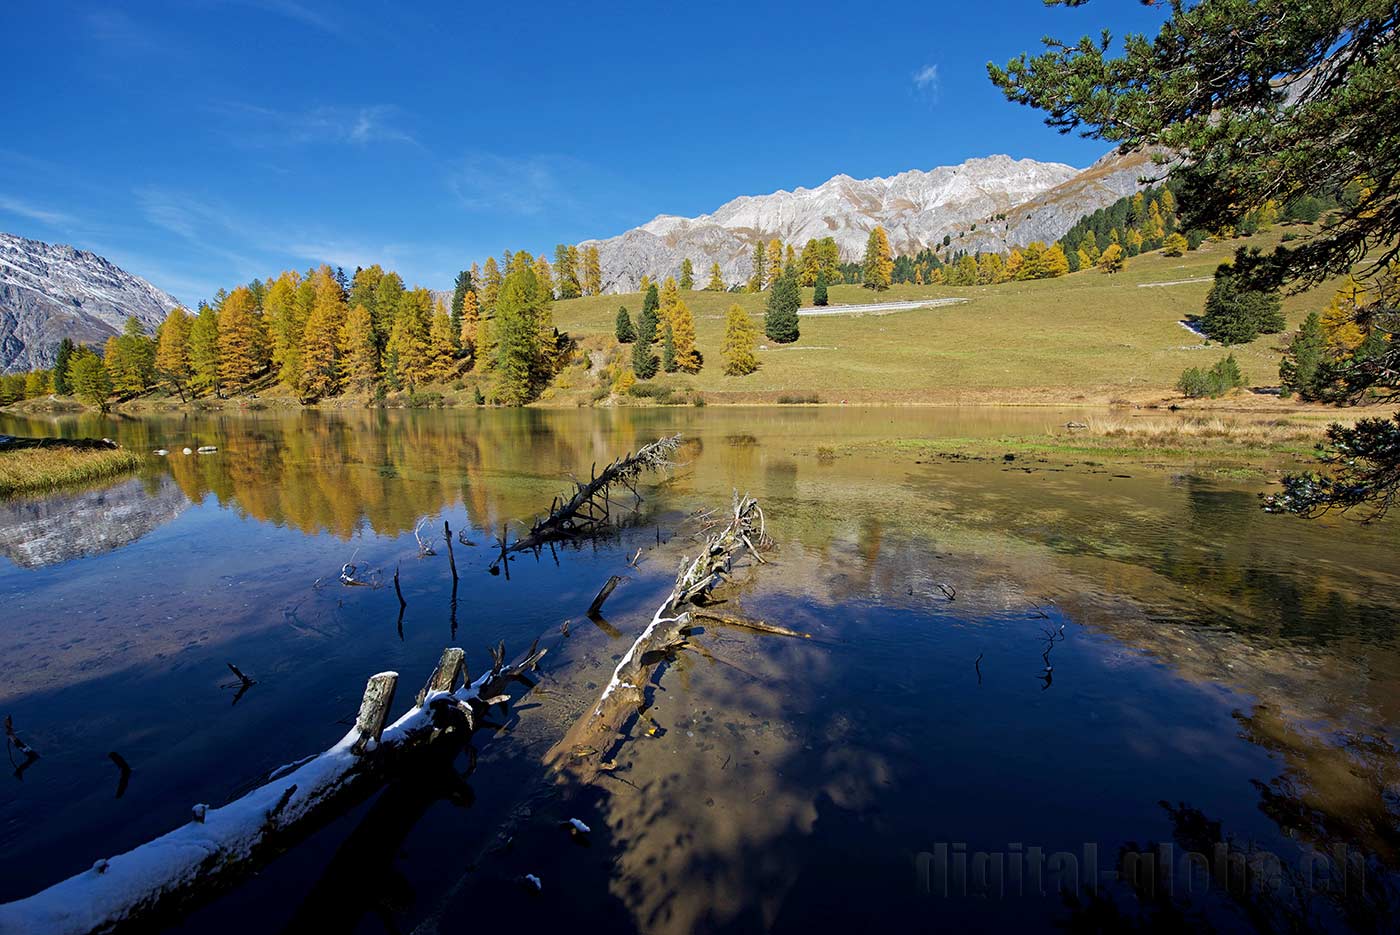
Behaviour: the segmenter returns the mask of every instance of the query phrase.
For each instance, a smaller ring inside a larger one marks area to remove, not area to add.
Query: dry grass
[[[0,453],[0,496],[21,492],[46,491],[69,485],[116,476],[135,469],[141,464],[141,457],[126,449],[102,449],[92,450],[56,448],[33,448]]]
[[[1077,441],[1100,439],[1131,442],[1141,446],[1188,447],[1217,443],[1262,448],[1316,443],[1323,435],[1324,423],[1300,423],[1288,420],[1243,420],[1214,417],[1189,417],[1182,418],[1090,419],[1085,429],[1069,430],[1069,434]]]

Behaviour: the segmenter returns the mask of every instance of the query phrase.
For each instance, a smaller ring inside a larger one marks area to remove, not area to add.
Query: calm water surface
[[[183,923],[184,931],[456,931],[485,924],[591,924],[648,931],[831,930],[862,922],[988,930],[1200,924],[1233,931],[1286,926],[1394,930],[1394,869],[1400,861],[1400,567],[1394,523],[1308,522],[1259,513],[1256,482],[1209,481],[1179,470],[1042,463],[921,463],[889,440],[1040,431],[1084,414],[1043,410],[783,410],[522,411],[297,413],[0,422],[0,432],[113,436],[136,450],[171,449],[132,478],[46,498],[0,501],[1,708],[43,758],[0,786],[0,900],[21,897],[186,821],[193,802],[226,802],[281,764],[326,747],[344,733],[368,674],[392,668],[416,686],[445,645],[463,645],[477,673],[497,639],[513,654],[537,638],[551,648],[540,689],[519,700],[498,734],[478,734],[479,768],[465,781],[466,758],[395,784]],[[814,635],[806,642],[710,627],[661,672],[647,720],[622,749],[618,769],[587,789],[556,780],[540,759],[591,701],[668,588],[679,556],[694,548],[692,511],[726,502],[736,488],[760,497],[779,547],[771,566],[745,572],[730,598],[746,612]],[[494,537],[537,514],[575,473],[673,431],[687,438],[672,477],[647,479],[633,524],[614,539],[511,563],[509,578],[488,574]],[[474,544],[455,548],[462,581],[454,613],[445,554],[420,559],[413,532],[422,519],[440,554],[444,519]],[[334,579],[345,561],[384,584],[398,567],[409,606],[401,621],[392,588],[342,588]],[[582,613],[609,574],[628,575],[596,623]],[[593,827],[585,848],[558,829],[571,816]],[[227,661],[259,679],[237,701]],[[134,767],[122,796],[109,750]],[[527,872],[545,880],[541,897],[515,884]],[[1137,868],[1137,888],[1117,880],[1120,867]],[[179,455],[203,443],[219,446],[215,455]]]

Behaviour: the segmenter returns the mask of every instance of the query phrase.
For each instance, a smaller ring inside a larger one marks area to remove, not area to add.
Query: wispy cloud
[[[345,23],[330,15],[325,14],[308,5],[290,0],[232,0],[236,3],[271,13],[337,37],[344,38],[351,34]]]
[[[355,107],[338,107],[322,106],[299,111],[280,110],[250,104],[233,102],[214,105],[212,110],[226,119],[225,133],[235,142],[255,148],[269,148],[308,145],[345,144],[364,146],[375,143],[392,142],[417,145],[417,140],[400,125],[401,112],[390,104]]]
[[[60,228],[72,224],[76,221],[72,216],[62,212],[41,207],[25,201],[0,193],[0,214],[10,214],[51,226]]]
[[[575,160],[565,157],[546,155],[506,156],[484,152],[475,152],[463,158],[449,175],[449,187],[465,207],[474,211],[497,211],[526,215],[538,214],[550,207],[572,205],[572,199],[560,177],[579,167]]]
[[[119,8],[110,6],[88,12],[84,20],[88,33],[109,50],[128,55],[164,54],[169,51],[170,45],[164,42],[152,27],[137,20]]]
[[[913,73],[912,80],[916,94],[930,101],[936,100],[941,86],[939,70],[937,64],[926,64]]]

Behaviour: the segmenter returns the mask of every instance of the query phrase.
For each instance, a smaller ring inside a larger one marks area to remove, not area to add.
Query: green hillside
[[[734,301],[761,319],[766,295],[695,292],[684,294],[695,318],[699,347],[707,362],[699,375],[665,375],[652,382],[702,392],[710,402],[774,401],[781,396],[817,395],[823,402],[974,402],[1143,400],[1168,396],[1184,368],[1212,364],[1226,353],[1220,346],[1201,347],[1203,340],[1178,324],[1188,315],[1199,314],[1215,267],[1242,245],[1273,245],[1280,235],[1277,231],[1248,240],[1206,241],[1199,250],[1174,258],[1155,252],[1132,258],[1122,273],[1109,275],[1093,270],[1054,279],[969,287],[899,285],[877,294],[851,284],[830,288],[831,305],[922,299],[966,298],[963,304],[878,314],[801,318],[801,340],[791,346],[761,346],[759,372],[743,377],[724,376],[719,357],[725,311]],[[637,316],[641,295],[588,297],[554,303],[556,325],[579,338],[599,366],[618,345],[612,335],[619,303]],[[1231,349],[1253,385],[1276,385],[1281,334]],[[1284,299],[1290,327],[1326,301],[1328,291]],[[811,302],[812,289],[804,289],[804,305]]]

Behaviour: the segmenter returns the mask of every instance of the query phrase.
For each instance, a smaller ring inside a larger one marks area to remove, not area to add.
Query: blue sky
[[[348,268],[377,261],[401,271],[410,283],[446,289],[458,269],[507,248],[552,252],[553,244],[616,234],[662,213],[694,216],[735,196],[819,184],[838,172],[865,178],[997,153],[1087,165],[1107,147],[1044,128],[1040,114],[1005,101],[986,78],[984,65],[1039,46],[1040,36],[1152,29],[1160,12],[1110,0],[1075,9],[1046,8],[1037,0],[860,5],[819,2],[666,4],[320,3],[315,0],[187,0],[177,3],[10,0],[0,12],[0,120],[0,230],[95,250],[191,304],[225,286],[327,261]]]

